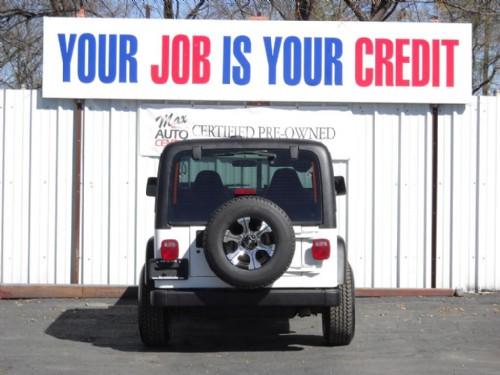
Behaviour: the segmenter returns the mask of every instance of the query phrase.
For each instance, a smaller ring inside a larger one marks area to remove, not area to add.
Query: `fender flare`
[[[340,285],[344,284],[344,281],[347,264],[347,250],[345,241],[341,236],[337,236],[337,256],[338,262],[337,277],[337,281],[339,285]]]
[[[144,279],[144,284],[150,286],[152,282],[149,277],[148,271],[148,267],[147,267],[149,259],[153,259],[154,257],[154,237],[151,237],[147,242],[145,256],[144,271],[143,275]]]

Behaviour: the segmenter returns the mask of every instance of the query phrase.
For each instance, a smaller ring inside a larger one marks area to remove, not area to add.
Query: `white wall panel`
[[[399,207],[399,151],[400,145],[399,132],[400,126],[399,109],[394,105],[377,108],[374,114],[374,182],[374,255],[374,287],[397,287],[398,257],[398,235],[399,225],[398,221]]]
[[[29,257],[30,283],[53,283],[55,274],[55,234],[56,220],[54,220],[56,213],[56,188],[57,182],[56,178],[57,126],[57,110],[40,110],[36,108],[41,100],[35,93],[32,97],[31,116],[31,176],[30,187],[29,238],[30,250],[35,250],[30,252]],[[47,220],[43,220],[46,216]]]
[[[340,154],[348,160],[348,171],[346,183],[348,188],[347,202],[348,210],[348,218],[346,239],[348,251],[348,257],[356,276],[356,284],[371,286],[372,280],[372,262],[374,254],[373,232],[373,215],[374,195],[373,186],[374,182],[373,169],[374,142],[373,141],[374,123],[373,113],[375,106],[361,106],[353,105],[351,109],[351,115],[343,118],[343,128],[338,133],[338,143],[342,143],[344,148]],[[337,152],[333,150],[332,156],[337,159]],[[353,152],[353,143],[356,147],[356,152]],[[339,221],[344,220],[340,216]]]
[[[500,124],[499,108],[500,96],[479,101],[479,174],[478,224],[477,260],[478,264],[476,268],[477,274],[476,279],[479,286],[484,289],[500,289],[499,262],[497,253],[500,246],[500,180],[500,152],[498,151],[500,143],[500,132],[498,128]]]
[[[454,149],[452,139],[453,135],[452,120],[452,116],[441,116],[439,119],[438,129],[439,133],[438,140],[438,174],[437,199],[438,205],[437,210],[440,214],[437,215],[437,237],[436,266],[436,286],[445,288],[450,287],[450,268],[452,257],[451,249],[452,243],[453,224],[454,226],[452,205],[454,190],[453,192],[452,182],[454,174],[454,165],[452,156]]]
[[[26,90],[6,90],[0,92],[2,106],[0,123],[1,127],[1,187],[0,222],[1,244],[0,281],[7,283],[67,283],[69,279],[69,268],[65,266],[70,261],[71,213],[72,142],[73,110],[71,101],[43,100],[39,92]]]
[[[57,112],[57,134],[56,146],[55,177],[57,182],[55,194],[56,215],[55,219],[56,223],[55,228],[55,278],[54,282],[58,284],[70,284],[71,259],[72,221],[72,197],[73,175],[73,132],[74,112],[73,114],[74,103],[68,100],[55,102],[51,100],[44,100],[43,103],[51,103],[51,108]]]
[[[333,111],[337,146],[333,153],[336,174],[346,176],[348,195],[339,199],[339,231],[347,238],[350,261],[359,287],[430,287],[432,202],[432,119],[430,105],[364,105],[320,106]],[[69,283],[72,228],[73,147],[74,103],[70,101],[44,100],[37,91],[17,90],[0,91],[0,283]],[[140,103],[132,101],[87,100],[85,104],[82,162],[81,238],[80,283],[122,285],[135,284],[144,260],[145,244],[153,232],[154,199],[145,196],[146,177],[157,175],[158,159],[140,156],[138,148],[140,128],[137,110]],[[439,107],[437,245],[437,286],[468,289],[500,289],[500,261],[496,252],[500,245],[500,166],[499,97],[474,99],[469,106],[448,105]],[[304,109],[320,108],[300,105]]]
[[[426,162],[427,129],[428,125],[426,118],[428,107],[420,106],[409,107],[405,106],[401,112],[400,123],[400,149],[399,153],[400,165],[399,198],[400,202],[399,207],[399,287],[423,287],[424,260],[427,248],[425,230],[428,220],[426,208],[428,173]]]
[[[87,101],[85,109],[84,167],[83,180],[84,190],[82,206],[82,236],[83,284],[107,284],[120,285],[135,284],[140,270],[144,262],[146,240],[153,234],[154,199],[145,195],[146,181],[148,177],[156,175],[158,160],[154,158],[145,158],[138,154],[138,129],[137,102],[131,101]]]
[[[133,283],[135,278],[136,222],[136,155],[136,117],[137,107],[136,102],[113,102],[111,108],[110,136],[109,185],[109,205],[110,209],[109,216],[109,284],[126,284]]]
[[[452,202],[451,212],[447,216],[444,211],[441,216],[450,222],[448,235],[450,236],[451,272],[449,284],[453,287],[461,287],[469,290],[474,288],[475,282],[476,216],[476,204],[477,146],[477,111],[473,105],[464,106],[452,106],[444,108],[440,116],[443,123],[448,117],[451,122],[445,122],[451,127],[453,147],[453,153],[451,158],[453,169],[453,180],[449,182],[453,189],[453,194],[446,198]]]
[[[438,287],[464,288],[466,290],[476,290],[500,289],[500,281],[498,276],[500,268],[497,252],[500,245],[498,238],[500,227],[499,209],[500,179],[500,159],[497,151],[500,145],[500,136],[498,130],[500,122],[499,110],[500,106],[500,97],[475,97],[468,106],[443,106],[440,110],[439,123],[440,157],[438,171],[440,179],[438,218],[438,252],[441,256],[438,271]]]
[[[146,196],[146,187],[147,177],[157,176],[158,163],[158,159],[156,158],[137,156],[137,192],[136,213],[137,225],[135,269],[136,271],[134,281],[137,282],[140,271],[144,264],[145,256],[146,244],[149,238],[153,236],[154,232],[154,215],[150,214],[154,212],[154,198]]]
[[[29,234],[30,188],[30,162],[31,152],[30,147],[31,141],[30,137],[31,123],[31,92],[7,90],[5,94],[4,135],[4,165],[3,228],[3,274],[4,282],[29,283],[29,247],[30,243]]]
[[[337,196],[336,206],[337,210],[337,223],[338,235],[348,241],[348,215],[347,194],[344,196]],[[346,182],[349,180],[349,168],[347,160],[334,160],[333,164],[334,176],[343,176]]]
[[[110,166],[111,140],[110,136],[111,128],[111,121],[110,102],[105,100],[87,100],[85,104],[85,108],[83,132],[83,150],[82,165],[83,187],[82,204],[81,251],[82,263],[81,282],[85,284],[109,284],[110,202],[111,192],[109,188],[111,171]]]

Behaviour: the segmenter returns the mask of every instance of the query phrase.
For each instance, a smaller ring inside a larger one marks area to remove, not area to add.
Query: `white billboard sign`
[[[177,141],[202,138],[206,139],[215,138],[225,138],[233,136],[240,136],[244,138],[287,139],[300,139],[320,141],[331,147],[337,136],[337,125],[342,125],[343,115],[348,109],[328,110],[309,110],[266,108],[261,107],[236,109],[210,108],[197,108],[177,106],[167,106],[159,104],[144,104],[139,109],[140,135],[140,155],[154,157],[159,156],[166,145]]]
[[[330,102],[463,103],[470,101],[471,89],[471,26],[467,24],[412,23],[245,21],[197,20],[171,20],[64,18],[44,18],[43,97],[123,99],[183,100]]]

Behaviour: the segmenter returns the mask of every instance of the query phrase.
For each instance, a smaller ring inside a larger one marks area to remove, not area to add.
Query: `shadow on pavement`
[[[114,305],[107,305],[99,302],[87,303],[84,308],[74,308],[66,310],[50,324],[45,333],[58,339],[79,342],[89,343],[98,347],[106,347],[121,351],[136,352],[184,352],[188,353],[205,352],[272,351],[302,351],[304,346],[323,346],[323,341],[320,331],[317,335],[299,334],[290,331],[289,319],[281,317],[277,318],[244,316],[238,317],[234,314],[225,317],[212,313],[208,316],[180,313],[175,314],[171,322],[171,338],[169,346],[163,349],[151,349],[144,347],[140,339],[137,325],[136,306],[135,301],[122,299]]]

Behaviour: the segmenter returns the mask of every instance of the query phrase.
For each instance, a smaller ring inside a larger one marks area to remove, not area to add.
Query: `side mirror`
[[[158,181],[157,177],[149,177],[147,181],[146,191],[146,195],[152,197],[156,197],[157,193],[157,181]]]
[[[337,196],[344,195],[346,195],[346,187],[345,180],[343,176],[334,176],[334,185],[335,191]]]

